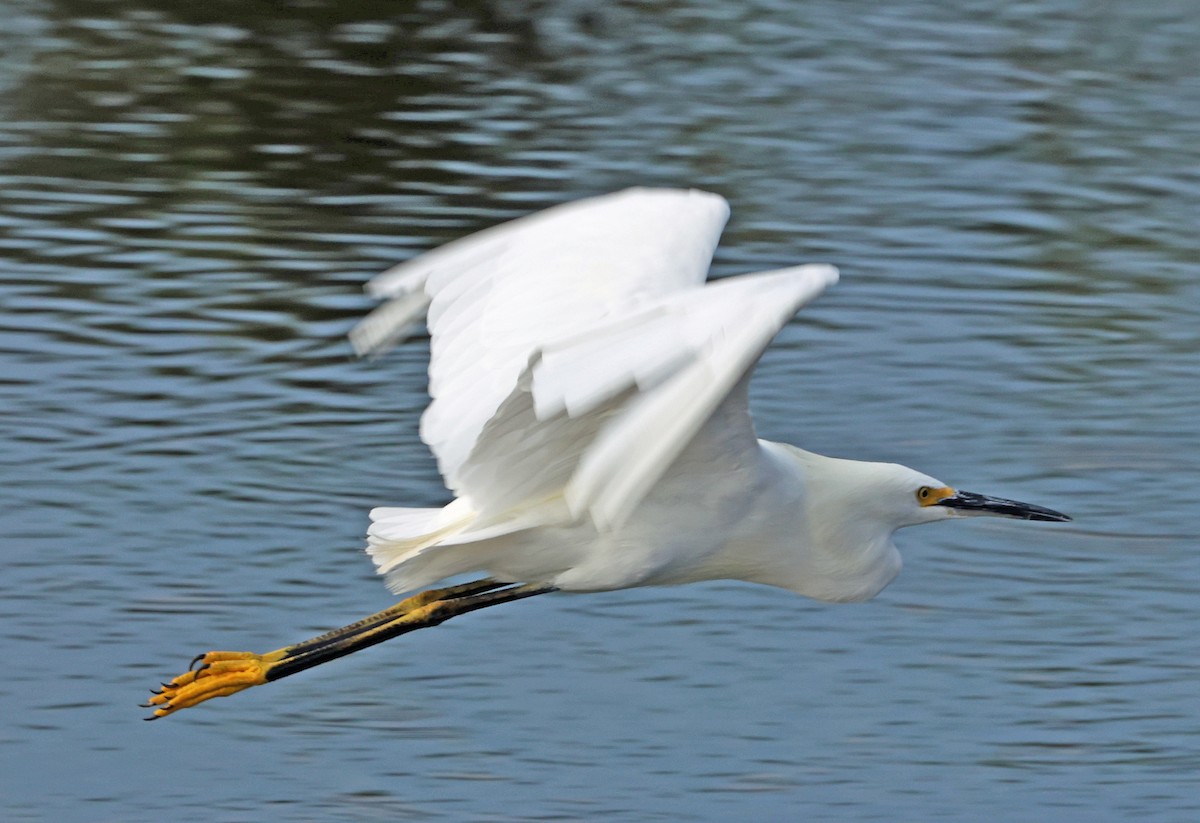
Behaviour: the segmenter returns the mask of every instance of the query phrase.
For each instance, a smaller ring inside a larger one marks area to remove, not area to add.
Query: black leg
[[[414,630],[435,626],[453,617],[483,608],[554,591],[556,587],[537,584],[512,584],[485,578],[470,583],[422,592],[371,616],[305,641],[264,654],[215,651],[196,657],[190,670],[164,684],[162,692],[155,692],[145,706],[155,710],[150,719],[156,719],[216,697],[231,695],[247,688],[280,679]]]

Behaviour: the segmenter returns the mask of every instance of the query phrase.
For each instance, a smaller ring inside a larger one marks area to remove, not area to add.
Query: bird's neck
[[[857,505],[862,493],[860,486],[866,464],[811,453],[786,444],[760,441],[763,455],[780,478],[780,496],[770,504],[775,509],[776,531],[782,526],[792,537],[780,545],[776,580],[761,580],[820,600],[844,602],[870,599],[887,585],[900,572],[901,560],[892,540],[893,530],[872,516],[870,510]]]

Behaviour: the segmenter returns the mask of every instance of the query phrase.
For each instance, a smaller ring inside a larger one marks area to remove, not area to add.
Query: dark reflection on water
[[[285,10],[266,4],[6,3],[0,35],[0,537],[7,566],[0,589],[1,817],[6,820],[295,819],[973,819],[1194,819],[1200,754],[1197,677],[1197,427],[1195,215],[1200,213],[1200,85],[1195,84],[1200,16],[1191,4],[955,3],[690,3],[602,5],[565,2],[311,3]],[[441,628],[165,723],[139,723],[140,691],[207,647],[272,648],[388,603],[359,548],[367,507],[383,502],[433,505],[446,497],[414,427],[424,400],[425,347],[419,340],[376,362],[354,362],[341,335],[368,306],[358,285],[396,260],[507,216],[631,183],[703,185],[728,195],[735,206],[717,274],[811,259],[841,264],[845,281],[781,336],[753,389],[761,433],[835,454],[907,462],[956,484],[1045,503],[1077,515],[1069,529],[982,522],[901,535],[909,570],[872,605],[834,608],[734,583],[531,602]]]

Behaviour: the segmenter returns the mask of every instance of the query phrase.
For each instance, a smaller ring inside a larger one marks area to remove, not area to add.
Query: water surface
[[[1192,3],[787,2],[624,4],[487,2],[310,3],[301,8],[61,1],[0,6],[0,546],[7,566],[0,585],[0,818],[17,821],[530,819],[715,820],[1194,820],[1200,811],[1200,641],[1197,382],[1196,214],[1200,214],[1200,13]],[[763,361],[752,394],[761,435],[844,456],[904,462],[962,487],[1048,504],[1077,517],[1069,527],[982,521],[902,533],[906,572],[871,604],[834,607],[739,583],[535,600],[457,621],[161,723],[141,723],[143,690],[207,648],[272,649],[389,604],[360,547],[370,505],[443,503],[446,495],[417,433],[428,345],[417,340],[377,361],[354,361],[343,334],[369,306],[359,285],[387,265],[465,233],[548,204],[636,184],[701,186],[727,195],[735,211],[713,269],[717,276],[811,260],[841,265],[844,281],[785,330]]]

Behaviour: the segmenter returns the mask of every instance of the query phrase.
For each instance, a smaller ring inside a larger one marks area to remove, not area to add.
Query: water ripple
[[[1004,808],[1013,818],[1181,820],[1196,817],[1197,553],[1188,479],[1200,476],[1194,359],[1199,344],[1194,214],[1200,213],[1200,91],[1193,68],[1200,17],[1180,4],[1089,9],[1047,0],[1002,7],[973,0],[932,13],[920,2],[857,9],[841,3],[528,4],[520,0],[242,7],[215,18],[205,7],[14,3],[0,38],[0,393],[1,538],[7,565],[0,601],[6,776],[0,818],[140,821],[196,812],[214,820],[275,819],[971,819]],[[136,723],[138,691],[208,646],[276,647],[387,604],[360,547],[368,507],[379,504],[440,505],[447,495],[414,431],[424,400],[427,341],[417,340],[377,362],[354,362],[342,335],[369,306],[359,284],[391,263],[477,228],[567,199],[636,183],[712,187],[735,205],[715,275],[823,259],[843,267],[844,282],[782,333],[752,389],[760,433],[834,454],[909,463],[968,488],[1045,502],[1077,516],[1068,528],[1035,530],[997,522],[899,535],[908,570],[873,605],[835,608],[740,584],[541,600],[441,627],[165,725]],[[184,764],[146,790],[146,763]]]

